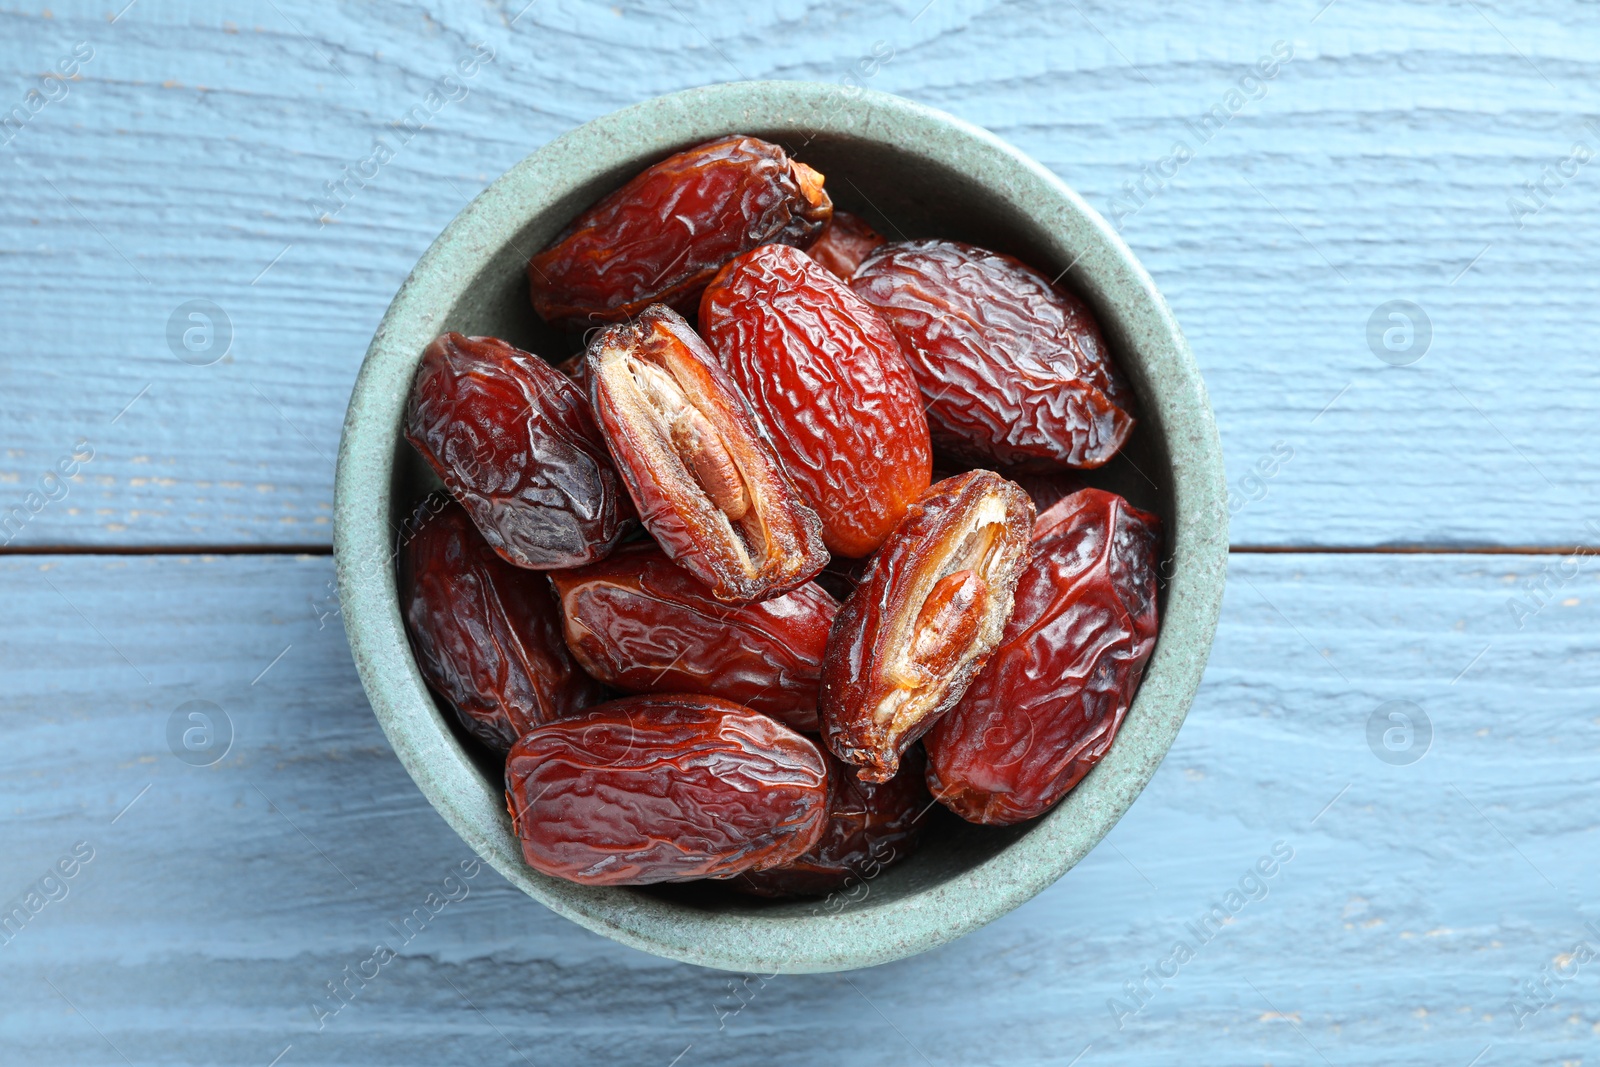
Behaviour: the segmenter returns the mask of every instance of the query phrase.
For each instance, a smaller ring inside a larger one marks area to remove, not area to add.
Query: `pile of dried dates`
[[[1157,637],[1158,519],[1068,473],[1105,465],[1132,431],[1132,397],[1086,304],[1014,257],[943,239],[890,242],[832,205],[820,174],[756,137],[729,136],[660,161],[582,213],[527,265],[533,306],[546,321],[585,339],[581,353],[556,365],[495,338],[443,334],[421,355],[404,431],[449,490],[426,500],[401,538],[401,602],[421,674],[477,741],[504,756],[507,801],[528,865],[586,886],[716,879],[758,896],[825,895],[910,853],[935,800],[973,824],[1010,825],[1047,812],[1108,752]]]

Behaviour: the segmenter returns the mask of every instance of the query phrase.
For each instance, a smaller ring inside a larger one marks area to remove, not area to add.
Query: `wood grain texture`
[[[0,281],[8,295],[0,372],[0,541],[26,546],[320,546],[330,539],[332,462],[347,394],[373,328],[416,257],[473,194],[533,149],[588,119],[659,93],[731,78],[857,79],[983,124],[1042,161],[1118,224],[1175,309],[1208,379],[1237,499],[1236,545],[1600,544],[1594,409],[1599,162],[1548,178],[1579,141],[1600,153],[1592,72],[1600,8],[1526,2],[1104,5],[964,0],[582,3],[559,0],[334,6],[275,0],[217,8],[159,0],[0,9]],[[1600,924],[1594,795],[1600,778],[1600,590],[1588,558],[1286,554],[1234,556],[1220,637],[1191,718],[1149,790],[1092,856],[1034,902],[958,943],[865,973],[781,977],[734,992],[728,976],[635,953],[553,916],[485,869],[319,1031],[314,1008],[472,855],[421,798],[378,731],[348,657],[325,556],[1,557],[0,904],[15,903],[81,841],[95,850],[58,899],[0,937],[0,1062],[77,1064],[636,1063],[1064,1064],[1509,1064],[1581,1062],[1600,1044],[1600,964],[1588,963],[1519,1028],[1513,1003]],[[328,220],[327,191],[480,40],[497,55]],[[1294,57],[1151,193],[1128,192],[1281,39]],[[168,720],[191,699],[220,705],[235,736],[217,766],[187,766],[169,749]],[[167,338],[174,309],[199,298],[222,306],[234,335],[227,355],[208,367],[179,361]],[[1368,347],[1368,317],[1396,298],[1420,304],[1434,331],[1424,358],[1391,367]],[[1389,765],[1368,747],[1367,720],[1396,699],[1422,708],[1435,734],[1420,763]],[[1205,945],[1189,930],[1280,841],[1294,857]],[[28,510],[27,493],[82,439],[94,453],[61,498]],[[66,90],[39,80],[81,42],[94,50]],[[1163,986],[1146,978],[1182,937],[1197,951]],[[1545,205],[1514,218],[1508,197]]]
[[[1593,1052],[1600,1021],[1592,963],[1519,1032],[1507,999],[1586,934],[1600,862],[1593,795],[1600,786],[1600,584],[1590,562],[1543,585],[1547,606],[1517,623],[1506,603],[1550,561],[1523,557],[1235,556],[1219,639],[1190,720],[1151,786],[1099,849],[1046,893],[993,925],[940,950],[866,972],[777,978],[735,998],[728,975],[665,962],[594,936],[523,897],[486,867],[319,1031],[311,1005],[360,963],[470,855],[404,775],[368,711],[336,619],[318,630],[331,563],[327,558],[55,558],[0,560],[0,668],[0,790],[6,857],[0,903],[22,893],[80,840],[96,850],[68,887],[0,948],[0,1061],[134,1064],[266,1064],[292,1044],[280,1064],[538,1063],[736,1064],[1064,1064],[1091,1045],[1079,1064],[1371,1063],[1464,1065],[1490,1045],[1480,1065],[1562,1062]],[[1119,1030],[1107,1005],[1163,958],[1278,842],[1294,852],[1264,887]],[[189,767],[172,756],[165,734],[172,710],[192,699],[215,701],[233,722],[233,748],[216,767]],[[1379,762],[1365,740],[1368,716],[1388,700],[1414,701],[1433,722],[1431,751],[1409,767]]]
[[[1548,205],[1518,221],[1506,202],[1583,142],[1600,151],[1591,73],[1600,15],[1594,5],[1332,3],[1168,4],[1158,8],[964,0],[717,6],[691,0],[617,6],[560,0],[328,6],[282,0],[227,9],[143,0],[111,22],[119,3],[0,10],[1,115],[80,41],[95,50],[65,94],[0,136],[0,285],[10,294],[0,380],[6,441],[0,461],[0,512],[25,503],[41,475],[84,437],[96,452],[68,493],[13,529],[13,545],[304,544],[328,541],[333,458],[347,393],[374,325],[417,256],[472,195],[524,155],[581,122],[658,93],[730,78],[859,79],[983,124],[1037,157],[1113,218],[1132,184],[1187,136],[1196,149],[1120,226],[1175,308],[1207,376],[1237,494],[1232,539],[1239,544],[1596,543],[1595,335],[1600,319],[1590,284],[1600,263],[1600,164],[1586,164],[1538,197]],[[324,224],[328,182],[338,180],[480,40],[497,55]],[[1432,322],[1432,347],[1414,366],[1390,367],[1368,349],[1368,317],[1392,298],[1418,302]],[[234,334],[228,354],[211,367],[182,363],[168,346],[168,319],[195,298],[223,307]],[[1192,129],[1279,40],[1294,57],[1201,146]],[[1261,485],[1246,478],[1278,446],[1294,455]]]

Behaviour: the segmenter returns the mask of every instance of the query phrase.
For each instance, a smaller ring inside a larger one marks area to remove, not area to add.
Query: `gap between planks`
[[[1328,546],[1252,545],[1230,545],[1229,554],[1387,555],[1473,555],[1584,556],[1600,554],[1600,546],[1580,545],[1426,545]],[[223,556],[332,555],[332,544],[289,544],[256,545],[68,545],[0,546],[0,556],[87,556],[91,555],[172,556],[212,555]]]

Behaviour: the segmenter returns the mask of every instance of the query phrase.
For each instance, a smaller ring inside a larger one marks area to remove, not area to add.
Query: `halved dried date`
[[[1118,371],[1092,312],[1082,300],[1012,257],[951,241],[921,240],[884,246],[863,262],[850,281],[851,287],[878,310],[896,331],[924,396],[935,451],[973,462],[992,462],[1014,468],[1099,467],[1113,457],[1133,430],[1132,393]]]
[[[624,545],[604,562],[550,575],[560,601],[567,645],[588,673],[615,688],[634,693],[698,693],[726,698],[779,719],[796,730],[817,731],[816,711],[821,662],[838,604],[818,585],[809,582],[784,595],[742,606],[719,602],[701,582],[672,562],[653,544]]]
[[[1024,490],[994,473],[977,469],[933,485],[911,509],[874,558],[870,572],[839,610],[824,659],[820,711],[826,743],[838,758],[857,767],[862,781],[882,783],[894,775],[900,754],[957,702],[1000,638],[1012,610],[1013,588],[1025,563],[1034,509]]]
[[[828,756],[828,822],[818,843],[800,857],[781,866],[741,874],[729,883],[733,888],[762,897],[823,896],[868,882],[885,868],[908,857],[917,845],[932,802],[924,780],[924,757],[916,746],[906,752],[899,771],[887,783],[873,784],[858,780],[852,767]]]
[[[655,164],[584,212],[528,264],[528,275],[534,308],[550,323],[579,327],[628,319],[653,303],[665,303],[684,313],[692,313],[702,288],[724,262],[767,242],[808,246],[821,231],[833,212],[821,174],[788,157],[780,146],[738,134],[703,144]]]
[[[1003,826],[1041,815],[1076,785],[1108,750],[1134,696],[1157,635],[1157,566],[1160,538],[1160,520],[1106,491],[1087,489],[1065,499],[1038,518],[1028,564],[1016,588],[1014,611],[998,646],[959,704],[938,722],[926,739],[929,787],[947,807],[971,822]]]
[[[885,238],[874,231],[860,217],[835,209],[829,222],[813,245],[807,250],[807,254],[823,267],[842,280],[848,281],[865,258],[886,242]]]
[[[814,847],[827,822],[827,774],[823,755],[815,744],[765,715],[715,697],[681,696],[628,697],[530,731],[513,747],[506,764],[507,804],[528,865],[543,873],[588,885],[634,885],[731,876],[789,862]]]
[[[508,564],[490,548],[461,506],[437,494],[418,508],[411,537],[401,548],[401,605],[418,666],[429,685],[446,699],[470,734],[502,754],[526,731],[602,701],[603,688],[576,666],[563,639],[559,609],[544,578]]]
[[[497,339],[446,333],[427,346],[416,373],[406,414],[405,434],[468,511],[491,546],[517,566],[542,569],[578,566],[604,557],[631,528],[630,508],[586,398],[566,377],[539,358]]]
[[[910,505],[930,484],[931,456],[928,431],[917,386],[893,333],[868,304],[804,253],[788,246],[765,245],[730,262],[705,290],[700,307],[701,332],[743,394],[801,495],[815,508],[823,524],[823,539],[831,552],[852,557],[866,556],[878,547]]]
[[[706,584],[718,599],[731,602],[755,601],[792,589],[812,577],[827,561],[819,519],[796,491],[767,442],[760,435],[737,388],[684,318],[662,305],[653,305],[632,322],[609,327],[595,336],[587,354],[595,413],[642,521],[671,559]]]

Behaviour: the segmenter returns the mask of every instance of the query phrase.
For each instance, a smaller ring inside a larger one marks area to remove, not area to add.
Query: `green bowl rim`
[[[1131,805],[1168,751],[1199,685],[1220,611],[1227,560],[1226,486],[1221,447],[1202,378],[1176,320],[1147,273],[1107,222],[1050,171],[993,135],[949,114],[886,93],[815,83],[777,81],[718,84],[657,97],[588,122],[532,153],[489,186],[443,230],[402,285],[374,335],[352,392],[340,445],[334,502],[334,547],[344,622],[359,675],[385,735],[424,795],[473,849],[514,884],[559,914],[619,942],[668,958],[735,971],[792,972],[841,970],[888,962],[949,942],[1027,902],[1080,861]],[[869,138],[958,169],[1031,221],[1124,339],[1123,362],[1141,384],[1142,411],[1165,439],[1173,470],[1172,574],[1158,644],[1115,746],[1088,777],[1025,835],[982,864],[897,899],[826,914],[728,914],[689,907],[628,890],[584,887],[544,876],[524,865],[499,791],[489,788],[442,720],[415,665],[402,623],[392,557],[391,500],[396,444],[410,378],[420,352],[488,260],[525,220],[578,190],[603,169],[731,132],[783,128]]]

